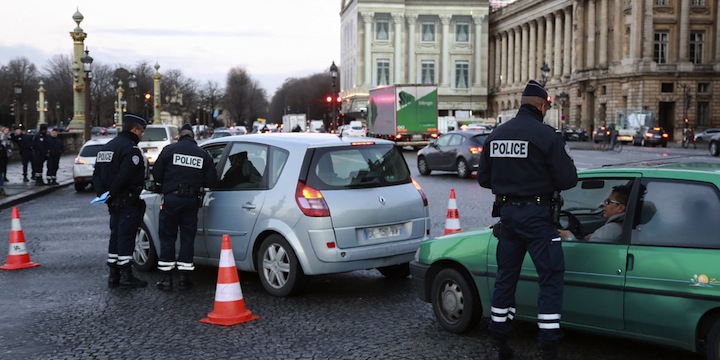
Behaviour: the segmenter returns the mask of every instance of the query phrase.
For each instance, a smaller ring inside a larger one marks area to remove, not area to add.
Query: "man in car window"
[[[606,220],[605,224],[592,233],[584,236],[584,240],[588,241],[605,242],[615,242],[619,240],[622,232],[622,226],[629,197],[630,190],[629,186],[622,185],[614,187],[607,199],[603,200],[603,216]],[[573,239],[574,235],[568,230],[559,230],[559,234],[565,239]]]
[[[243,151],[229,156],[231,163],[231,167],[225,174],[219,184],[219,189],[230,189],[240,184],[251,182],[258,183],[261,181],[262,177],[260,173],[249,160],[248,157],[247,151]]]
[[[214,187],[217,181],[217,175],[213,160],[209,153],[199,147],[194,139],[194,134],[190,125],[186,124],[180,129],[178,142],[169,145],[164,147],[153,168],[152,173],[154,181],[160,184],[161,191],[164,195],[162,207],[159,216],[159,232],[161,247],[158,262],[158,268],[162,274],[160,281],[156,284],[158,289],[168,291],[173,289],[172,275],[171,271],[177,266],[179,274],[178,288],[182,290],[193,287],[188,275],[194,270],[194,242],[197,229],[197,213],[202,201],[201,188],[206,187]],[[176,252],[175,245],[179,228],[180,230],[180,250],[176,260]]]

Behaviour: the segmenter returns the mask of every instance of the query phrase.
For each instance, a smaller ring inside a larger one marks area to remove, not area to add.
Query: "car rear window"
[[[349,188],[367,188],[388,186],[407,183],[411,182],[409,170],[400,150],[391,144],[371,145],[349,146],[316,149],[313,153],[309,173],[307,179],[308,185],[319,190]]]
[[[487,134],[483,134],[481,135],[476,135],[472,137],[471,136],[471,141],[476,144],[480,145],[484,145],[486,139],[488,135]]]
[[[96,145],[90,145],[84,146],[81,150],[79,154],[80,157],[96,157],[98,152],[101,150],[104,145],[100,144]]]
[[[168,133],[165,128],[146,128],[144,133],[143,133],[141,141],[168,141]]]

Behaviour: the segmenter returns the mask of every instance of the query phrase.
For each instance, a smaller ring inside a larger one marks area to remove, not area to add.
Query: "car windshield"
[[[312,161],[308,178],[308,185],[319,190],[347,188],[368,188],[410,183],[410,173],[401,153],[393,144],[387,145],[364,145],[348,147],[321,148],[316,151]]]
[[[98,152],[99,152],[104,145],[100,144],[96,145],[90,145],[84,146],[81,150],[79,154],[80,157],[96,157]]]
[[[146,128],[144,133],[143,133],[141,141],[164,141],[168,140],[167,132],[165,128]]]

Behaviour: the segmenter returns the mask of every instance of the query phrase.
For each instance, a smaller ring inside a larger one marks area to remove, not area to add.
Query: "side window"
[[[655,180],[649,180],[646,184],[646,191],[639,207],[640,212],[636,218],[632,236],[632,243],[643,245],[709,248],[720,248],[720,232],[715,228],[720,221],[720,198],[717,190],[714,185],[698,182],[686,182]]]
[[[262,145],[243,143],[234,143],[224,164],[222,174],[217,189],[224,190],[253,189],[263,189],[267,187],[265,178],[267,159],[267,147]]]
[[[268,188],[272,188],[276,184],[285,165],[290,154],[286,151],[275,148],[271,152],[270,159],[271,157],[270,168],[270,176]]]
[[[449,145],[454,146],[458,146],[462,144],[463,138],[462,136],[458,135],[452,135],[452,137],[449,143]]]
[[[209,146],[204,148],[211,156],[216,167],[225,149],[227,144],[215,144],[217,145]]]
[[[450,144],[451,137],[454,135],[443,135],[437,140],[436,144],[439,146],[446,146]]]

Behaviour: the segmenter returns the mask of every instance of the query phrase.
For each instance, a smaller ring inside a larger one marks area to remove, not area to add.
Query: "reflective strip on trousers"
[[[158,261],[158,270],[163,271],[171,271],[175,266],[175,262]]]
[[[118,261],[118,255],[116,254],[110,254],[109,252],[107,263],[113,265],[117,263]]]
[[[538,314],[538,327],[543,330],[556,329],[560,329],[560,324],[561,314],[556,313],[554,314]]]
[[[491,307],[491,320],[494,322],[503,323],[509,320],[513,320],[515,313],[516,309],[513,307],[505,308],[501,308]]]
[[[132,256],[118,256],[117,265],[120,266],[126,265],[131,263],[132,259]]]
[[[189,263],[177,261],[177,269],[181,271],[190,271],[194,270],[194,265],[193,263]]]

